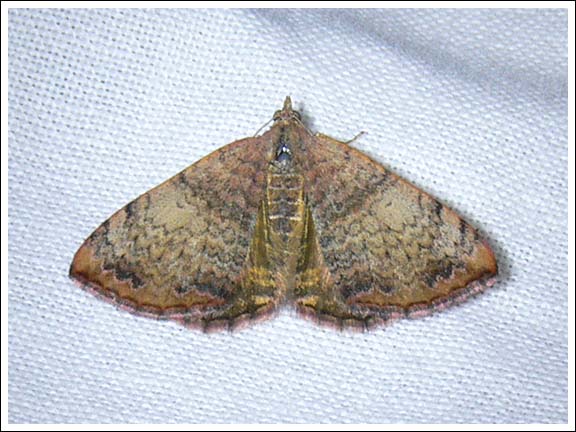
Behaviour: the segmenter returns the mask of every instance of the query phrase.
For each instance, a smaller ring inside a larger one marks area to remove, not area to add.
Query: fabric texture
[[[13,10],[9,14],[9,421],[15,423],[90,422],[207,423],[358,423],[564,423],[567,419],[567,16],[564,10],[136,10]],[[500,268],[499,282],[484,294],[464,304],[423,319],[401,321],[367,333],[339,332],[301,319],[289,310],[237,333],[202,334],[177,325],[134,316],[110,306],[78,288],[67,276],[71,259],[85,237],[117,209],[215,149],[240,138],[253,135],[279,108],[289,94],[311,129],[345,141],[363,130],[367,133],[351,144],[432,194],[477,226],[495,249]]]

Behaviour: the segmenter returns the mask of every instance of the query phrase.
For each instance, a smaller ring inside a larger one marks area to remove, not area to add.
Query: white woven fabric
[[[20,422],[345,422],[567,422],[567,16],[563,10],[10,10],[9,29],[9,421]],[[367,131],[354,145],[442,200],[480,228],[495,249],[502,273],[498,284],[482,296],[430,318],[406,321],[365,334],[341,332],[316,326],[288,312],[238,333],[205,334],[170,323],[135,317],[96,299],[76,286],[67,276],[70,261],[83,240],[116,209],[220,146],[255,133],[281,105],[285,96],[290,94],[312,129],[343,140]]]

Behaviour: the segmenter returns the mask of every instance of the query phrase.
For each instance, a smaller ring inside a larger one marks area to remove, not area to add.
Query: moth
[[[153,318],[174,320],[188,326],[207,330],[234,329],[259,318],[266,317],[286,304],[305,317],[340,328],[368,329],[399,318],[425,315],[475,295],[494,283],[497,265],[493,251],[475,229],[446,206],[353,147],[324,135],[309,132],[287,96],[283,108],[274,114],[272,127],[263,135],[242,139],[220,148],[120,209],[93,232],[75,254],[69,275],[94,294],[134,313]]]

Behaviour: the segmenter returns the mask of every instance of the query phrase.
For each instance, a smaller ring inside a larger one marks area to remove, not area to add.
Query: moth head
[[[287,96],[284,102],[284,105],[282,109],[275,112],[273,119],[276,122],[283,120],[283,121],[287,121],[294,120],[301,121],[301,116],[299,112],[292,109],[292,104],[290,96]]]

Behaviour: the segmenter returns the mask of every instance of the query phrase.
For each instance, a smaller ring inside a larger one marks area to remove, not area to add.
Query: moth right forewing
[[[335,295],[350,313],[363,320],[373,315],[397,317],[398,313],[409,313],[412,308],[420,310],[424,304],[438,302],[459,296],[474,281],[494,275],[497,271],[494,255],[488,245],[478,235],[477,231],[452,211],[404,179],[392,173],[378,163],[348,145],[324,136],[315,136],[313,145],[307,148],[307,165],[303,172],[307,179],[307,192],[321,252],[330,277],[323,290],[327,299]],[[342,309],[334,315],[343,316]]]
[[[117,304],[147,315],[169,316],[185,313],[191,309],[201,309],[213,316],[217,311],[229,308],[240,288],[240,282],[248,254],[259,203],[264,189],[267,149],[263,137],[240,140],[214,152],[170,179],[131,202],[105,222],[87,239],[76,255],[71,267],[71,275],[93,291]]]

